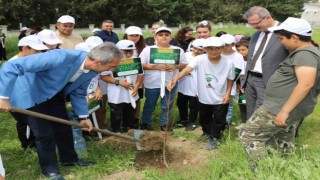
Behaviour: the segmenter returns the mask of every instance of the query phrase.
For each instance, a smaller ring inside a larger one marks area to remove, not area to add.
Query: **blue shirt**
[[[102,30],[102,31],[99,32],[95,35],[99,37],[104,41],[102,42],[112,42],[116,44],[119,40],[117,34],[113,32],[110,33],[110,32]]]

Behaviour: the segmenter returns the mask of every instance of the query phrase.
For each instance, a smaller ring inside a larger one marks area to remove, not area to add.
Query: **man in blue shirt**
[[[119,41],[118,36],[117,34],[112,31],[114,26],[114,22],[111,20],[104,20],[101,25],[102,31],[99,32],[95,35],[101,38],[104,42],[112,42],[116,44]]]

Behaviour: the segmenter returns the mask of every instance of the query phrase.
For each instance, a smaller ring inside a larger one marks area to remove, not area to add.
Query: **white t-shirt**
[[[4,177],[5,177],[5,169],[4,169],[1,157],[1,154],[0,156],[0,175]]]
[[[99,73],[96,77],[92,78],[89,85],[87,89],[87,94],[89,98],[90,99],[94,97],[98,87],[99,81]]]
[[[244,75],[245,73],[245,66],[246,64],[244,60],[242,55],[239,53],[235,51],[233,54],[227,55],[222,55],[224,54],[220,55],[224,57],[233,63],[234,67],[243,70],[240,73],[240,75]],[[231,93],[232,96],[236,95],[236,82],[234,82]]]
[[[161,82],[161,71],[159,70],[144,70],[144,87],[149,89],[160,88]],[[144,64],[150,64],[150,49],[153,48],[158,48],[157,44],[152,46],[148,46],[144,48],[140,55],[141,63]],[[172,78],[176,76],[179,72],[179,71],[177,68],[176,70],[172,72],[167,72],[166,70],[165,78],[166,78],[165,82],[166,84],[170,81],[172,81]],[[180,64],[187,64],[185,58],[183,49],[182,49],[179,47],[173,46],[171,44],[169,48],[176,49],[180,49]]]
[[[198,96],[197,83],[197,75],[196,70],[192,70],[188,75],[184,77],[179,80],[178,88],[178,92],[179,92],[183,94],[188,96],[192,96],[194,97]],[[193,57],[192,52],[186,52],[185,55],[186,61],[188,64],[193,61],[194,61],[196,56],[194,56]]]
[[[198,96],[200,102],[204,104],[215,105],[222,104],[222,97],[226,94],[227,86],[227,79],[233,80],[235,76],[234,70],[233,63],[222,56],[219,62],[216,64],[211,63],[208,58],[207,54],[203,54],[196,57],[188,66],[189,66],[196,70],[197,74],[197,78]]]
[[[129,90],[128,90],[120,85],[116,86],[115,84],[107,83],[108,84],[107,88],[108,102],[111,103],[115,104],[126,103],[131,103],[130,101]],[[105,71],[101,73],[102,76],[107,75],[113,77],[113,75],[112,71]],[[131,78],[133,85],[135,84],[137,79],[137,75],[132,75]],[[126,80],[126,78],[124,77],[118,77],[114,79],[116,79],[121,80]],[[138,100],[139,96],[138,94],[133,98],[136,100]]]

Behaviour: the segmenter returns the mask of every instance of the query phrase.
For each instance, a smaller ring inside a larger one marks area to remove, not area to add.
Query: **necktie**
[[[264,36],[261,42],[259,47],[255,53],[249,65],[249,70],[253,70],[255,66],[256,62],[258,59],[263,50],[267,40],[269,31],[266,31]]]

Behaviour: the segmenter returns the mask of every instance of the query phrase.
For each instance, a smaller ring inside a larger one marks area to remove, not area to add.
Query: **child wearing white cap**
[[[307,21],[302,19],[289,17],[281,24],[268,29],[276,34],[285,48],[291,51],[291,54],[280,64],[275,72],[270,78],[267,85],[264,100],[262,106],[254,112],[250,119],[244,124],[239,132],[239,136],[247,153],[251,158],[258,159],[266,157],[270,148],[273,148],[284,155],[293,154],[295,147],[295,133],[303,119],[310,114],[311,114],[318,100],[317,97],[319,93],[320,85],[320,53],[318,49],[313,46],[311,42],[312,30],[311,26]]]
[[[158,97],[161,96],[161,104],[162,112],[160,122],[161,127],[160,127],[162,131],[171,131],[172,122],[167,122],[167,117],[171,110],[173,104],[174,98],[177,88],[174,88],[172,92],[170,92],[165,89],[165,85],[178,73],[180,69],[183,69],[186,65],[185,57],[184,52],[180,47],[170,45],[171,35],[171,29],[165,27],[161,27],[156,30],[154,38],[157,44],[152,46],[148,46],[141,52],[140,56],[144,71],[144,80],[145,94],[146,98],[143,110],[142,119],[142,129],[151,129],[150,122],[151,124],[152,114],[157,104]],[[150,53],[152,48],[157,49],[155,48],[174,49],[179,49],[180,55],[180,60],[179,64],[150,64]],[[167,101],[170,99],[170,102]]]
[[[134,121],[135,113],[135,108],[132,107],[130,98],[129,93],[129,89],[133,91],[131,95],[136,102],[139,98],[138,91],[139,87],[143,80],[143,75],[130,75],[132,83],[127,81],[125,77],[118,77],[114,78],[112,71],[106,71],[101,73],[101,79],[108,83],[107,89],[108,99],[108,103],[110,108],[111,126],[113,132],[126,132],[130,129],[137,129],[139,125],[138,122]],[[120,40],[116,45],[125,56],[125,59],[132,58],[133,52],[136,49],[133,41],[127,40]],[[120,128],[122,123],[122,129]]]
[[[198,101],[197,78],[197,74],[195,70],[192,70],[188,75],[184,77],[179,80],[178,92],[177,105],[179,110],[179,114],[180,118],[177,124],[179,127],[186,126],[186,131],[191,131],[195,129],[196,127],[195,123],[198,115]],[[204,53],[203,48],[204,39],[197,39],[193,41],[192,40],[191,45],[193,51],[185,53],[185,57],[188,64],[195,60],[195,57]],[[188,106],[189,108],[189,115],[188,112]]]
[[[222,56],[233,63],[234,67],[241,70],[240,75],[244,75],[245,71],[245,62],[242,55],[236,51],[234,50],[236,41],[235,37],[229,34],[224,34],[220,36],[220,38],[224,43],[225,44],[223,48],[222,55]],[[230,125],[233,114],[233,97],[236,95],[237,91],[237,82],[234,82],[231,93],[231,99],[229,105],[228,111],[226,119],[227,123]]]
[[[140,28],[136,26],[129,26],[125,31],[123,38],[124,39],[130,40],[134,42],[136,49],[133,50],[133,57],[138,57],[142,51],[146,46],[145,40],[143,36],[141,28]],[[143,82],[138,90],[139,98],[136,103],[137,106],[136,107],[135,111],[136,111],[135,115],[135,119],[134,121],[139,123],[140,119],[140,99],[142,99],[144,94],[143,87],[142,89],[143,84]]]
[[[43,42],[45,46],[47,46],[49,50],[56,49],[58,49],[60,44],[63,42],[57,37],[56,33],[48,29],[45,29],[43,30],[38,33],[37,34],[38,38]]]
[[[186,68],[173,78],[172,82],[168,83],[167,88],[170,90],[176,86],[178,80],[187,75],[195,68],[197,71],[197,83],[199,103],[199,107],[200,125],[202,126],[203,134],[199,139],[208,139],[207,149],[210,150],[217,147],[217,139],[221,139],[221,134],[226,125],[226,118],[228,107],[230,100],[230,95],[234,78],[235,77],[233,64],[221,55],[224,44],[220,38],[216,37],[212,37],[205,40],[203,47],[206,54],[197,56],[192,62],[188,64]]]
[[[44,50],[48,50],[48,49],[36,35],[30,35],[21,39],[18,43],[19,53],[8,60],[10,61],[15,60],[15,59],[34,54],[39,53],[39,52]],[[18,135],[18,137],[21,143],[21,147],[24,149],[30,148],[34,148],[35,146],[35,136],[34,136],[32,131],[30,129],[30,133],[28,138],[26,135],[28,130],[27,129],[28,124],[26,120],[27,119],[26,115],[21,114],[16,112],[11,112],[12,116],[17,120],[16,126]],[[18,77],[17,81],[27,81],[26,79],[22,77]],[[21,88],[25,88],[23,87],[18,87]]]

